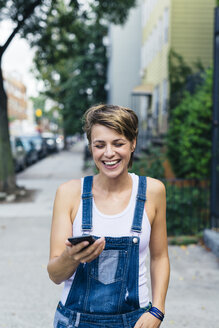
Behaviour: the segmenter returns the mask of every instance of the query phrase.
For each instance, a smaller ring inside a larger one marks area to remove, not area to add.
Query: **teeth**
[[[105,165],[115,165],[118,161],[119,160],[116,161],[104,162]]]

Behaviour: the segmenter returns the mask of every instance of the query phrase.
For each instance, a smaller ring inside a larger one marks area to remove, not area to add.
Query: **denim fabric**
[[[101,255],[92,262],[79,265],[66,301],[65,306],[59,303],[54,321],[54,328],[72,327],[88,328],[99,327],[120,327],[129,328],[134,327],[135,323],[145,310],[139,308],[138,282],[139,274],[139,237],[135,236],[131,237],[105,237],[106,243],[105,248]],[[82,199],[83,199],[82,216],[82,230],[86,233],[92,229],[92,177],[86,177],[84,181]],[[141,232],[142,221],[146,190],[146,177],[139,177],[139,184],[135,212],[131,230]]]
[[[104,250],[96,260],[90,272],[90,275],[95,279],[104,284],[109,284],[113,283],[122,279],[123,275],[123,265],[125,258],[126,252],[124,252],[117,250]]]
[[[124,314],[110,315],[103,315],[89,314],[79,313],[75,311],[70,310],[64,306],[63,306],[61,302],[57,305],[57,310],[55,315],[54,328],[78,328],[76,327],[83,328],[99,328],[97,327],[104,328],[133,328],[138,320],[142,314],[148,311],[151,307],[151,303],[145,308]]]
[[[101,257],[99,257],[90,263],[80,264],[78,268],[65,305],[69,308],[87,313],[105,314],[115,314],[133,311],[139,308],[138,291],[138,274],[139,252],[139,237],[106,237],[106,245]],[[110,253],[115,255],[109,258]],[[108,267],[108,266],[110,261],[112,266]]]

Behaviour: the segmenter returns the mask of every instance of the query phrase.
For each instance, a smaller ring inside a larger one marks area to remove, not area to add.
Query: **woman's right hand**
[[[74,246],[68,241],[65,240],[72,235],[72,231],[73,219],[77,213],[81,197],[81,180],[72,180],[61,185],[57,190],[54,205],[50,241],[50,259],[47,268],[50,278],[54,283],[59,284],[70,278],[74,273],[80,263],[90,262],[100,255],[105,246],[105,239],[103,238],[97,239],[94,244],[84,249],[84,247],[88,245],[86,241]]]
[[[89,242],[87,241],[82,242],[76,245],[72,245],[67,239],[65,243],[66,247],[66,251],[69,257],[77,264],[88,262],[88,263],[92,261],[99,256],[105,247],[105,239],[106,238],[102,237],[98,239],[91,245],[89,247]]]

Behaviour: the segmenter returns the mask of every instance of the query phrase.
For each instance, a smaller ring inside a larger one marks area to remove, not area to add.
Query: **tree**
[[[39,66],[45,64],[44,68],[41,66],[40,77],[44,79],[47,89],[48,94],[50,93],[52,97],[56,98],[56,89],[59,96],[60,106],[63,107],[60,97],[67,95],[70,102],[65,108],[72,106],[74,100],[71,100],[71,94],[67,86],[74,77],[75,71],[69,80],[69,75],[65,67],[69,67],[71,57],[80,59],[82,54],[81,45],[85,44],[87,35],[86,30],[89,24],[85,27],[84,22],[92,16],[92,10],[96,12],[97,21],[106,20],[119,23],[123,23],[128,15],[128,9],[135,5],[135,0],[119,0],[121,1],[95,0],[89,8],[84,1],[71,0],[67,2],[64,0],[29,0],[28,2],[24,0],[0,0],[0,20],[6,19],[11,19],[15,26],[14,30],[4,45],[0,47],[0,159],[0,191],[4,191],[8,192],[16,188],[16,183],[10,146],[8,126],[7,107],[7,96],[4,89],[2,72],[1,67],[1,61],[2,57],[13,38],[18,32],[29,40],[30,44],[39,50],[37,53]],[[56,38],[59,34],[62,42],[58,43]],[[73,42],[76,35],[78,43]],[[73,110],[76,114],[77,108]],[[62,114],[65,120],[65,113]]]
[[[16,185],[13,162],[12,157],[10,145],[8,125],[7,106],[7,97],[6,93],[4,89],[3,80],[3,75],[1,65],[2,61],[2,57],[16,34],[21,30],[25,23],[29,21],[36,7],[42,3],[42,0],[35,0],[29,1],[29,4],[27,5],[25,0],[23,1],[19,0],[15,1],[8,1],[0,0],[0,6],[1,12],[0,19],[4,19],[6,17],[10,17],[14,21],[16,26],[11,34],[6,41],[0,48],[0,159],[0,191],[10,192],[10,191],[15,189]]]
[[[106,98],[106,92],[105,88],[107,68],[107,59],[106,48],[103,42],[104,37],[107,35],[107,26],[109,22],[120,23],[124,23],[128,13],[128,9],[135,4],[135,1],[123,1],[99,1],[91,2],[90,8],[81,6],[80,10],[74,12],[74,20],[72,20],[73,13],[70,8],[63,6],[60,1],[56,7],[56,18],[48,20],[47,28],[43,32],[35,58],[36,66],[39,73],[39,78],[44,80],[47,95],[58,102],[63,116],[64,135],[81,132],[81,118],[84,112],[91,104],[105,102]]]
[[[93,103],[100,102],[106,99],[106,92],[104,88],[106,81],[106,69],[107,65],[106,50],[102,41],[103,37],[107,32],[107,28],[96,21],[91,23],[87,17],[85,19],[79,14],[77,18],[66,26],[62,24],[61,28],[58,27],[63,16],[63,12],[56,16],[56,22],[52,21],[53,26],[47,29],[42,37],[40,45],[36,53],[35,59],[40,78],[44,80],[47,97],[48,96],[59,103],[61,112],[63,116],[64,131],[66,135],[81,131],[81,118],[83,111]],[[54,28],[57,31],[54,37]],[[67,39],[74,38],[69,42]],[[57,43],[60,48],[57,50]]]

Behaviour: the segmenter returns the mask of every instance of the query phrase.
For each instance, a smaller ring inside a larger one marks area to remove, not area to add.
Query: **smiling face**
[[[92,127],[91,136],[91,144],[90,146],[94,161],[100,173],[111,177],[115,177],[127,171],[132,152],[133,152],[136,144],[136,141],[131,142],[124,136],[118,133],[114,130],[107,127],[103,125],[96,124]]]

